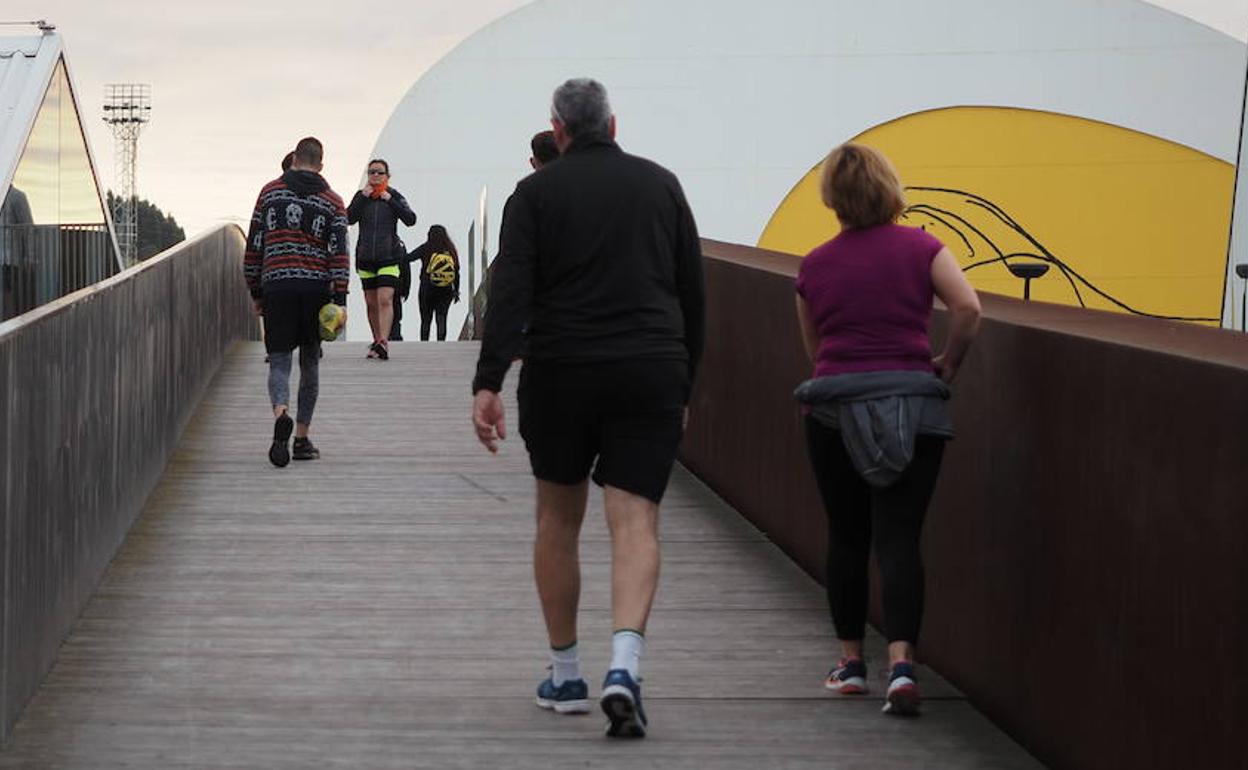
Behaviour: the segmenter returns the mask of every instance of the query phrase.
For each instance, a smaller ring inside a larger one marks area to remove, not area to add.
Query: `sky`
[[[4,0],[0,21],[44,19],[56,24],[64,39],[78,100],[101,179],[107,187],[114,177],[112,136],[100,118],[105,83],[139,82],[152,85],[153,118],[138,141],[138,193],[174,216],[190,236],[224,221],[245,223],[261,184],[276,176],[280,159],[303,135],[317,135],[326,146],[325,178],[346,198],[357,187],[375,141],[398,102],[424,71],[471,33],[531,0],[415,0],[383,2],[330,0],[218,0],[187,2],[164,0]],[[1248,38],[1248,0],[1158,0],[1153,4],[1177,11],[1242,40]]]
[[[0,21],[47,19],[63,37],[77,98],[101,180],[108,187],[114,178],[113,138],[101,118],[106,83],[149,83],[152,91],[152,119],[139,138],[137,192],[174,216],[190,236],[225,221],[245,223],[261,185],[278,175],[280,159],[306,134],[322,139],[326,152],[324,176],[347,199],[357,186],[373,145],[392,111],[421,74],[468,35],[530,0],[412,0],[397,2],[302,0],[217,0],[189,2],[141,0],[5,0],[0,6]]]

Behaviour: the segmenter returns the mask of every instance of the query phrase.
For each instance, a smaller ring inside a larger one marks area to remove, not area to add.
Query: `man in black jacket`
[[[609,718],[608,736],[642,737],[647,729],[637,677],[645,630],[658,579],[657,515],[681,436],[690,387],[703,344],[704,304],[700,242],[691,213],[676,177],[653,162],[624,153],[614,141],[615,121],[601,83],[577,78],[557,88],[552,103],[552,125],[562,157],[522,180],[505,206],[499,255],[495,262],[484,337],[474,383],[473,421],[479,440],[493,453],[506,435],[500,392],[509,364],[525,345],[519,389],[520,428],[537,482],[537,536],[534,553],[536,581],[551,644],[552,675],[538,686],[537,704],[564,714],[588,710],[588,689],[580,673],[576,626],[580,579],[577,543],[586,505],[588,476],[603,487],[606,515],[612,538],[613,657],[602,689],[601,706]]]

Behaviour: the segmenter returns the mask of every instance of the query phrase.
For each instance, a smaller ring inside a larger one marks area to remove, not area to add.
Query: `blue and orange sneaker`
[[[867,671],[864,660],[857,658],[846,658],[841,659],[829,673],[825,681],[825,688],[846,695],[860,695],[868,692],[866,681]]]
[[[600,705],[609,720],[606,734],[610,737],[642,738],[646,736],[647,720],[641,701],[640,686],[626,669],[611,669],[607,674],[604,680]]]
[[[915,674],[911,662],[899,662],[892,665],[890,676],[890,681],[886,697],[883,713],[896,716],[919,716],[920,697]]]
[[[557,686],[553,684],[553,678],[549,677],[539,684],[536,694],[536,703],[539,707],[552,710],[561,714],[581,714],[588,713],[589,709],[587,684],[584,679],[567,680]]]

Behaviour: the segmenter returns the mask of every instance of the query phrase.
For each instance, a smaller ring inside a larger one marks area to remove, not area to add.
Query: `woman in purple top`
[[[810,252],[802,263],[796,283],[798,322],[817,377],[852,378],[879,372],[927,372],[951,382],[977,330],[980,311],[978,299],[951,252],[925,231],[896,224],[905,207],[902,187],[890,163],[878,150],[848,143],[833,150],[824,163],[821,185],[822,200],[837,216],[843,232]],[[809,452],[828,518],[827,597],[843,656],[827,677],[825,687],[843,694],[865,694],[867,677],[862,652],[868,593],[868,558],[873,540],[880,569],[891,681],[884,711],[896,714],[917,714],[918,696],[912,665],[922,612],[923,576],[919,545],[922,523],[938,474],[945,439],[918,431],[911,461],[889,487],[870,486],[854,467],[840,430],[808,413],[806,423]],[[928,339],[934,295],[950,310],[949,331],[943,352],[933,358]]]

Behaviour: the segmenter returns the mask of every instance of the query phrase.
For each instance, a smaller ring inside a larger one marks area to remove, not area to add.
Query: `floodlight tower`
[[[108,84],[106,89],[103,121],[111,126],[115,142],[115,184],[117,188],[112,215],[123,264],[132,266],[137,260],[137,142],[140,131],[150,119],[151,107],[150,86],[146,84]]]

